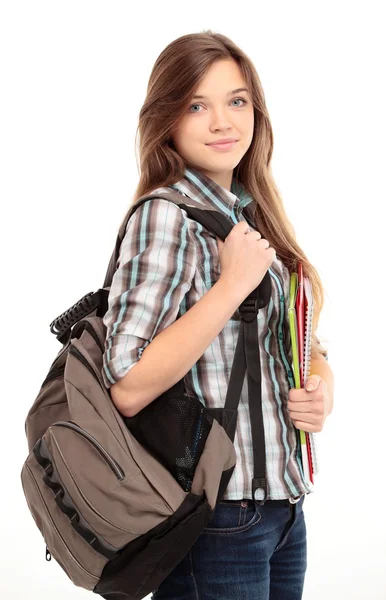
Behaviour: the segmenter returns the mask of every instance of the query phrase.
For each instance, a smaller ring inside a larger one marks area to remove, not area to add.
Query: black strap
[[[242,318],[230,378],[224,409],[237,410],[246,373],[247,371],[248,397],[252,435],[254,466],[254,473],[252,481],[252,497],[260,505],[264,504],[267,498],[266,458],[265,447],[265,437],[262,410],[261,377],[260,349],[258,341],[258,325],[257,318],[258,310],[268,302],[271,291],[270,277],[264,281],[263,293],[259,294],[259,286],[244,300],[239,309]],[[256,498],[258,489],[264,494],[262,498]],[[234,441],[235,430],[230,438]]]
[[[197,221],[210,231],[216,235],[223,241],[235,224],[219,211],[210,209],[204,206],[193,206],[185,203],[186,199],[183,195],[175,191],[169,193],[159,194],[151,194],[142,198],[138,201],[128,211],[119,229],[115,247],[109,262],[103,286],[103,288],[107,288],[111,286],[113,276],[116,270],[117,262],[119,257],[120,247],[125,234],[128,222],[135,211],[145,202],[155,198],[167,200],[173,202],[186,211],[191,218]]]

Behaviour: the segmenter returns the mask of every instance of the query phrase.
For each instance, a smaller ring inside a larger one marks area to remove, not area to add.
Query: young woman
[[[235,442],[237,463],[225,493],[209,523],[187,555],[153,593],[153,599],[294,600],[301,599],[306,568],[306,528],[303,510],[304,496],[312,491],[306,484],[297,457],[295,427],[311,432],[320,431],[332,408],[333,380],[326,353],[315,333],[323,303],[323,289],[317,273],[297,243],[269,169],[273,148],[273,135],[260,80],[250,59],[228,37],[209,31],[180,37],[165,48],[154,65],[139,120],[141,173],[134,200],[154,192],[178,191],[187,198],[222,212],[236,225],[223,243],[171,201],[156,198],[141,205],[130,218],[110,293],[108,310],[104,318],[107,331],[103,378],[120,413],[131,417],[184,377],[186,391],[209,407],[223,407],[240,325],[239,305],[270,271],[273,292],[267,306],[258,313],[268,491],[266,503],[259,505],[252,496],[253,454],[246,380],[240,401]],[[288,321],[289,275],[300,259],[313,287],[315,306],[313,329],[311,374],[316,390],[290,389],[287,370],[292,358]]]

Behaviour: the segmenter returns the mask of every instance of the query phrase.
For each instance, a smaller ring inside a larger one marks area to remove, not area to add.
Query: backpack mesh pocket
[[[213,423],[213,417],[197,398],[188,396],[183,392],[179,383],[153,401],[132,417],[123,417],[124,422],[134,437],[156,457],[168,470],[185,491],[190,491],[195,471]]]

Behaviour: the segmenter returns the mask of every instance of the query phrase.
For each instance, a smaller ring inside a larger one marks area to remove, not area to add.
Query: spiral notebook
[[[311,364],[311,342],[313,307],[312,287],[309,278],[303,276],[302,262],[298,262],[297,271],[290,274],[290,287],[288,315],[290,330],[294,380],[296,388],[304,387],[309,376]],[[306,432],[296,428],[296,432],[298,444],[298,462],[301,467],[306,484],[312,489],[314,482],[313,475],[318,473],[317,452],[315,434],[311,432]]]

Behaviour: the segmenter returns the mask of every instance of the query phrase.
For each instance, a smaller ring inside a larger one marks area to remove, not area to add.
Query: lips
[[[215,150],[221,151],[225,151],[229,150],[233,148],[237,142],[237,140],[236,140],[224,143],[214,143],[208,144],[209,147]]]
[[[220,139],[216,141],[206,144],[209,145],[214,145],[216,146],[225,144],[229,144],[237,141],[237,139],[235,138],[227,138],[223,139]]]

